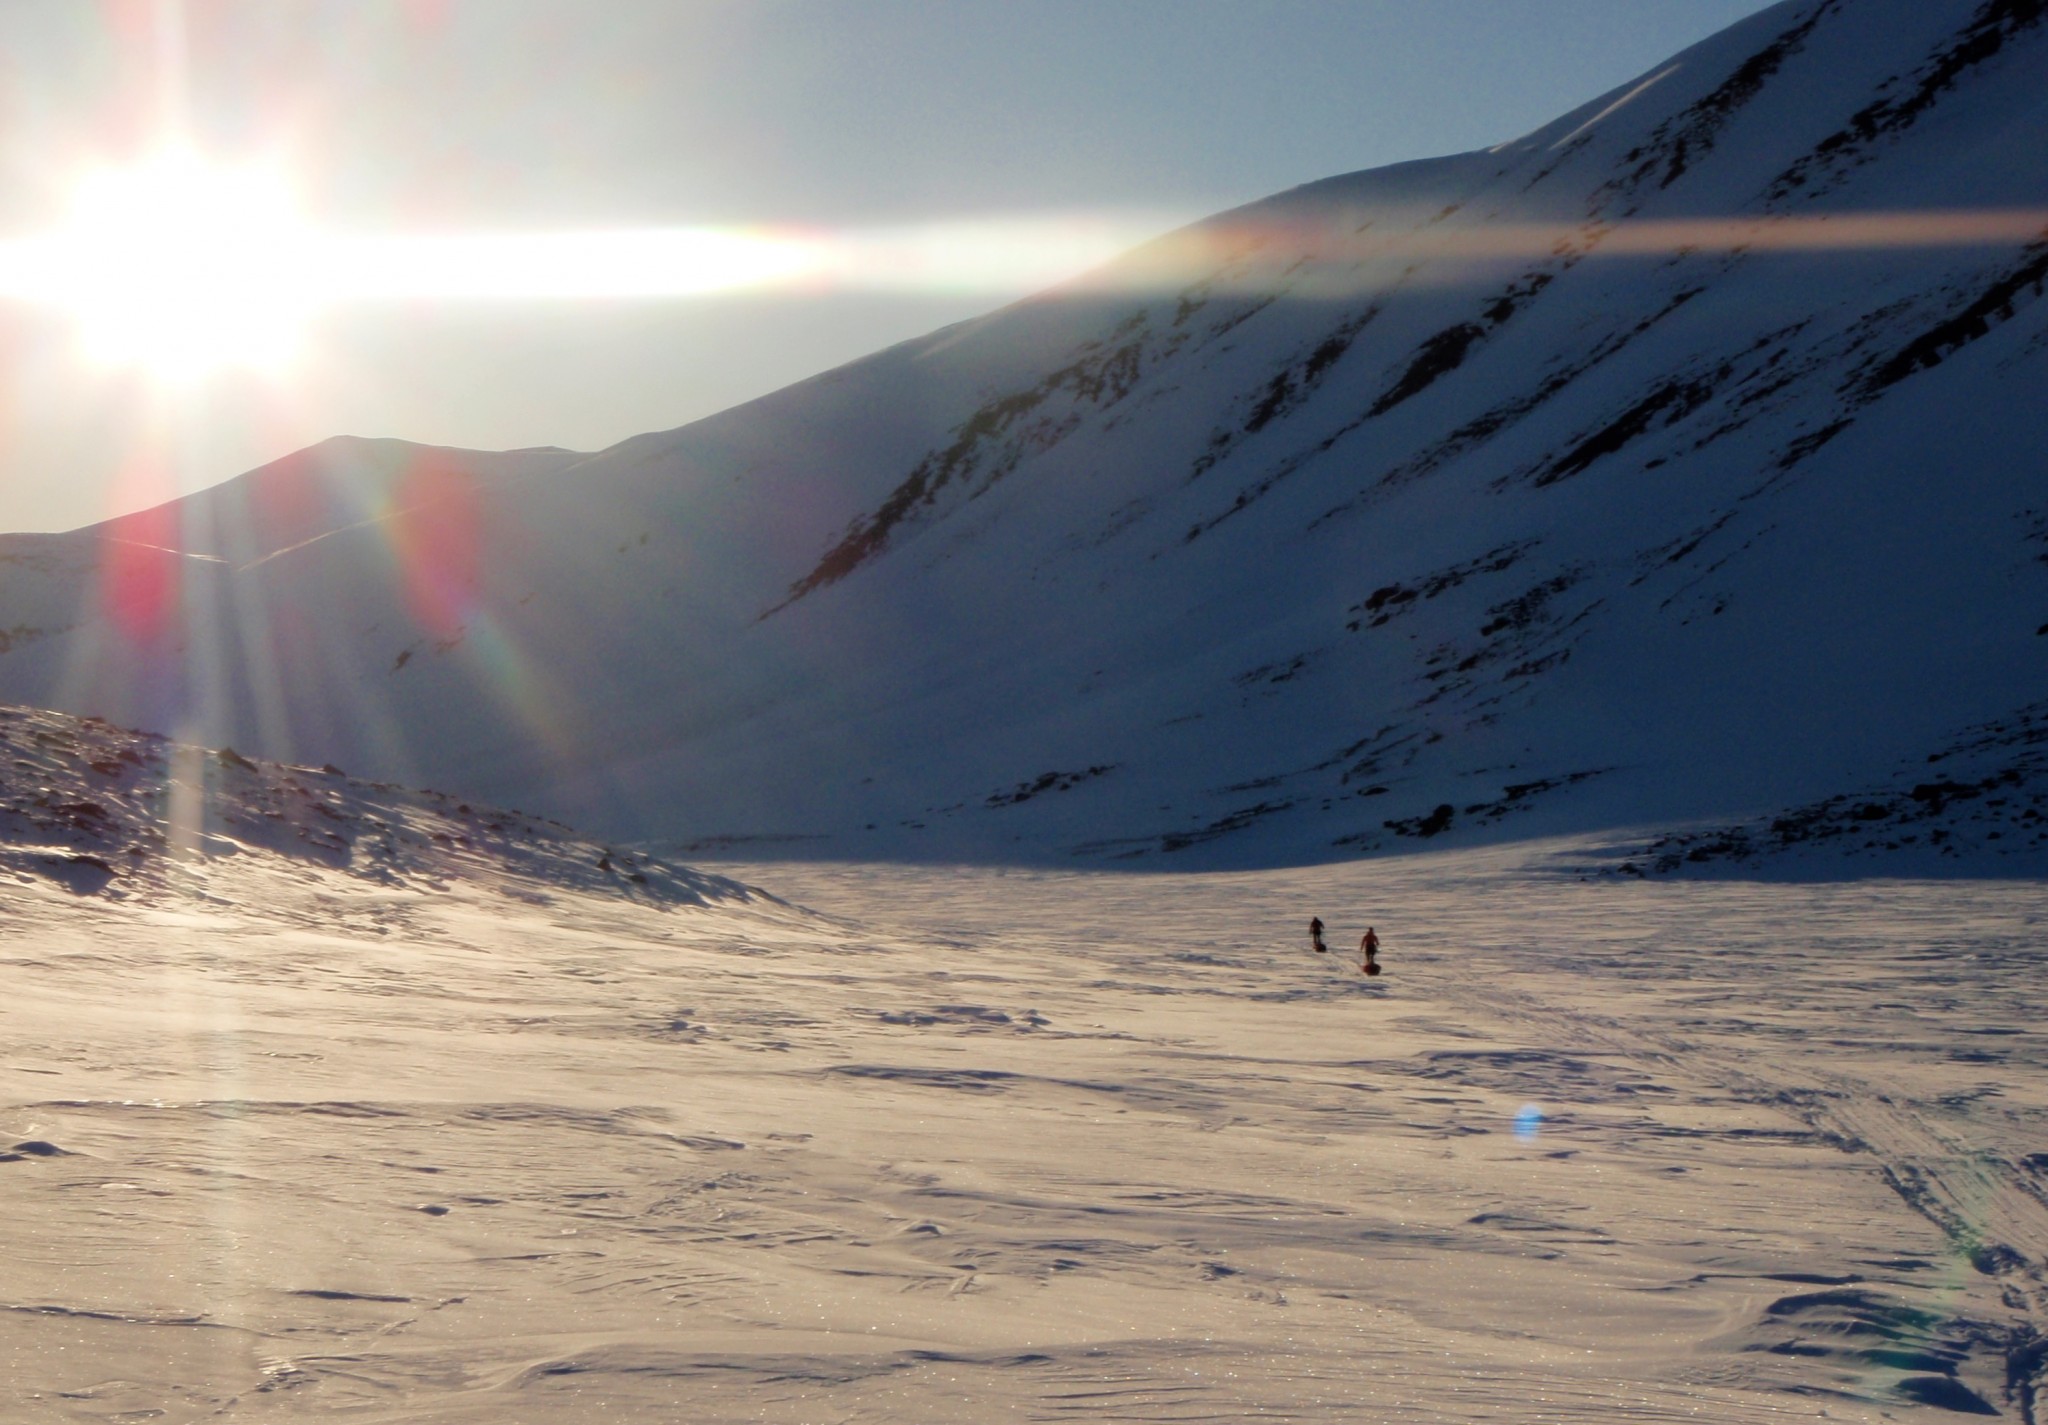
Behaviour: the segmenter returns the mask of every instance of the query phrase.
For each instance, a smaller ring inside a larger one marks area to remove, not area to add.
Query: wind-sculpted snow
[[[1817,886],[1558,875],[1596,849],[1574,842],[1297,870],[1181,876],[801,864],[722,868],[806,903],[725,895],[685,910],[540,855],[436,878],[424,849],[384,880],[343,873],[283,849],[216,855],[146,893],[81,895],[37,873],[7,889],[0,1009],[0,1419],[287,1425],[340,1419],[456,1425],[1233,1420],[1745,1425],[1784,1418],[1923,1425],[1968,1413],[2039,1425],[2048,1303],[2048,984],[2039,973],[2040,884],[1873,881]],[[14,718],[14,751],[65,778],[61,747],[148,751],[101,728]],[[1373,924],[1385,973],[1364,978],[1349,948]],[[309,781],[298,769],[212,765],[224,777]],[[443,826],[429,797],[402,803],[413,826]],[[1308,949],[1307,915],[1326,919],[1333,954]]]
[[[810,856],[1248,867],[1603,828],[1749,825],[1881,785],[1944,739],[2048,698],[2048,577],[2022,532],[2048,448],[2048,184],[2036,154],[2048,123],[2048,24],[2037,0],[1798,0],[1769,9],[1536,132],[1488,150],[1324,180],[1170,234],[1081,281],[694,424],[597,453],[475,454],[343,441],[177,506],[74,535],[0,540],[0,694],[243,751],[521,806],[648,845]],[[1943,864],[1959,874],[2015,864],[1959,851]]]

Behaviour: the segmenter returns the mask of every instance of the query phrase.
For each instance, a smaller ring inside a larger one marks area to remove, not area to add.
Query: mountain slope
[[[2048,697],[2048,412],[2048,170],[2048,6],[2029,0],[1796,0],[1763,13],[1525,138],[1488,151],[1326,180],[1196,225],[1075,284],[669,433],[417,490],[382,514],[258,556],[177,561],[181,578],[127,575],[112,532],[0,543],[0,694],[547,810],[613,835],[826,854],[1249,864],[1601,826],[1739,819],[1846,794]],[[169,546],[199,551],[191,501]]]

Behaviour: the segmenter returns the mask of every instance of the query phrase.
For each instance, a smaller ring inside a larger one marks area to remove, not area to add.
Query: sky
[[[11,0],[0,8],[0,244],[43,255],[27,277],[0,276],[0,530],[68,529],[207,485],[331,435],[356,434],[489,449],[544,445],[595,450],[635,434],[678,426],[933,328],[992,309],[1180,223],[1336,173],[1491,145],[1531,130],[1764,6],[1754,0]],[[639,290],[629,235],[649,231],[709,242],[696,290]],[[404,247],[407,241],[606,234],[553,252],[568,274],[538,294],[494,274],[532,270],[531,249]],[[319,296],[293,289],[314,259],[277,276],[262,265],[290,239],[346,234],[357,248],[318,248]],[[274,280],[239,311],[207,284],[259,274]],[[391,259],[376,281],[332,284],[373,250]],[[256,199],[221,177],[262,174]]]

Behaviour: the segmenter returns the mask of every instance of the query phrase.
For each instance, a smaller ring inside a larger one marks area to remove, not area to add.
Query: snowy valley
[[[0,536],[0,1417],[10,1421],[440,1422],[1677,1421],[2048,1419],[2048,366],[2048,7],[2037,0],[1787,0],[1517,141],[1311,185],[1174,233],[1079,282],[687,426],[602,450],[459,451],[343,436],[170,505],[74,532]],[[1371,926],[1386,970],[1368,979],[1351,948]]]
[[[11,1217],[0,1297],[0,1414],[17,1421],[955,1421],[1231,1419],[1465,1421],[2037,1418],[2048,1237],[2048,1059],[2038,949],[2048,906],[2039,881],[1780,883],[1578,877],[1569,842],[1292,870],[1174,875],[772,862],[725,880],[636,859],[513,814],[18,710],[3,717],[7,1001],[0,1008],[0,1163]],[[1388,970],[1367,980],[1345,947],[1374,922]],[[1306,910],[1328,917],[1334,952],[1307,948]]]

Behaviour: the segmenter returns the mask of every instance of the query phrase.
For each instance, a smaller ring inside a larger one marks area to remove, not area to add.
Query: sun
[[[166,384],[186,384],[232,367],[272,372],[287,364],[300,347],[305,323],[315,303],[312,246],[287,181],[277,167],[214,165],[184,149],[166,149],[136,165],[92,171],[78,182],[66,223],[45,239],[42,265],[45,294],[74,313],[86,357],[100,365],[141,367]]]
[[[770,226],[682,226],[554,231],[320,231],[304,217],[284,163],[226,164],[189,147],[168,142],[142,161],[87,171],[76,180],[65,219],[52,230],[0,240],[0,300],[39,305],[70,317],[83,358],[101,370],[142,370],[161,388],[187,393],[223,371],[255,371],[287,385],[318,369],[306,357],[317,317],[348,307],[685,299],[742,293],[814,294],[832,290],[1010,292],[1065,279],[1149,235],[1109,222],[999,220],[839,233]]]

